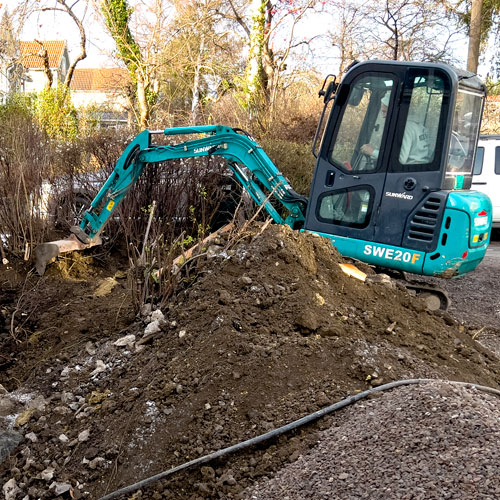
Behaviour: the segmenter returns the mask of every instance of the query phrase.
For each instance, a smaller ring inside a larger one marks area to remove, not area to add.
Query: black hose
[[[338,402],[278,428],[263,434],[212,453],[190,461],[115,491],[100,498],[99,500],[110,500],[120,495],[130,493],[150,484],[165,478],[175,473],[193,466],[204,464],[218,458],[263,442],[310,423],[322,417],[352,404],[376,392],[383,391],[402,386],[432,382],[444,382],[471,388],[494,395],[500,396],[500,390],[485,386],[464,382],[448,381],[444,381],[437,379],[405,379],[392,382],[376,387],[367,390],[355,395],[349,397]]]

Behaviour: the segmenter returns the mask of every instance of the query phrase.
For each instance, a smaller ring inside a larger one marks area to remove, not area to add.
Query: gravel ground
[[[357,403],[335,416],[330,428],[322,433],[316,447],[282,470],[271,479],[259,482],[254,488],[246,491],[243,497],[254,500],[281,499],[285,500],[322,499],[398,499],[413,500],[450,499],[471,500],[500,498],[500,452],[497,445],[500,438],[499,399],[494,396],[468,388],[437,382],[422,385],[397,388],[368,401]]]

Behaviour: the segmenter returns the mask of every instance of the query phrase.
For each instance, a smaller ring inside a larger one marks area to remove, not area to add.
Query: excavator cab
[[[482,82],[474,75],[443,64],[371,61],[354,65],[346,74],[340,85],[330,85],[324,95],[326,104],[331,106],[318,155],[305,221],[304,229],[329,237],[341,253],[377,265],[422,274],[450,277],[472,270],[484,256],[489,239],[491,220],[491,202],[486,196],[470,190],[473,165],[486,89]]]

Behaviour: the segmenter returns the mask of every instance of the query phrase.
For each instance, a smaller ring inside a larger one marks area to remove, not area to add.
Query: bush
[[[46,89],[35,96],[33,103],[35,116],[40,124],[51,138],[67,141],[76,139],[78,134],[78,123],[77,112],[71,102],[71,97],[69,92],[65,90],[61,85]]]
[[[294,190],[301,194],[308,196],[311,186],[315,163],[315,159],[311,151],[311,144],[290,141],[266,137],[260,141],[263,148],[273,162],[288,180]]]
[[[12,96],[6,105],[0,106],[0,230],[8,250],[15,254],[28,256],[32,247],[44,240],[46,232],[45,215],[46,206],[44,202],[43,181],[50,175],[51,155],[50,143],[47,136],[32,117],[30,109],[31,105],[30,99],[23,96]]]

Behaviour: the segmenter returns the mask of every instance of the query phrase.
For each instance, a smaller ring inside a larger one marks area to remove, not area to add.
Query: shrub
[[[72,106],[70,93],[65,90],[61,85],[44,90],[35,96],[33,103],[35,115],[40,124],[50,137],[66,141],[76,139],[78,132],[78,121],[76,109]]]
[[[46,233],[46,225],[44,220],[46,208],[42,182],[50,175],[51,149],[47,136],[32,117],[30,110],[30,99],[23,96],[12,96],[5,105],[0,106],[0,230],[8,250],[15,254],[28,256],[31,248],[43,240]]]

